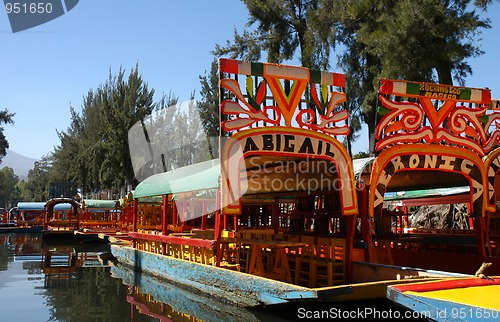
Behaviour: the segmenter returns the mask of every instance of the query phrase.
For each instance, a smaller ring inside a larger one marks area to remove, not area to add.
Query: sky
[[[2,126],[11,150],[28,157],[39,159],[51,152],[60,142],[56,131],[66,131],[70,123],[70,106],[80,113],[84,96],[106,82],[110,74],[116,75],[122,67],[127,75],[137,64],[140,73],[150,89],[155,89],[155,101],[159,101],[162,95],[172,93],[182,101],[189,100],[191,92],[199,93],[200,85],[199,76],[209,71],[213,56],[211,52],[217,44],[225,45],[227,40],[232,40],[235,30],[242,31],[248,19],[248,14],[243,2],[236,0],[189,0],[177,1],[155,0],[81,0],[74,8],[58,18],[30,29],[13,33],[5,9],[0,7],[0,58],[0,109],[15,113],[13,126],[9,124]],[[493,98],[500,97],[500,67],[498,52],[498,34],[500,30],[500,5],[496,3],[484,15],[490,19],[492,28],[483,31],[478,45],[486,54],[468,61],[473,70],[473,75],[468,77],[465,86],[491,89]],[[368,151],[367,134],[365,130],[353,147],[353,152]],[[337,58],[333,58],[330,71],[343,72],[335,64]],[[287,63],[299,65],[299,59]]]

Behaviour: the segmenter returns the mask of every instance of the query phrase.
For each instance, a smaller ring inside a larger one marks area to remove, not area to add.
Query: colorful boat
[[[357,215],[366,211],[367,203],[361,202],[362,208],[358,205],[359,196],[363,197],[362,182],[356,179],[352,160],[341,140],[349,133],[348,113],[345,109],[344,75],[299,67],[221,59],[220,68],[222,140],[219,159],[207,161],[152,176],[141,182],[134,191],[133,230],[128,234],[134,239],[131,246],[111,245],[112,253],[120,263],[209,295],[245,306],[264,305],[307,300],[346,301],[377,298],[385,298],[387,285],[428,278],[458,275],[445,272],[357,262],[354,247],[359,235]]]
[[[111,272],[113,277],[122,279],[123,284],[128,286],[127,302],[130,303],[131,312],[137,311],[162,321],[174,321],[178,320],[201,321],[263,321],[257,317],[250,310],[223,302],[219,301],[213,297],[208,297],[195,292],[190,292],[180,288],[175,284],[166,283],[149,275],[145,274],[120,266],[111,266]]]
[[[49,200],[44,204],[43,225],[43,229],[42,234],[44,239],[75,239],[75,231],[80,230],[80,216],[81,212],[80,203],[76,200],[72,198],[53,198]]]
[[[109,237],[116,236],[122,236],[126,239],[128,231],[126,217],[122,216],[120,202],[117,200],[84,199],[81,205],[82,211],[79,230],[74,233],[77,235],[97,239],[104,241],[109,241]]]
[[[42,222],[44,207],[44,202],[18,202],[17,206],[11,208],[8,212],[4,210],[3,218],[4,222],[0,226],[0,232],[9,233],[38,233],[42,232]]]
[[[363,198],[367,205],[360,206],[361,211],[363,249],[358,249],[358,255],[370,262],[441,270],[472,274],[485,262],[494,263],[488,270],[488,274],[500,275],[500,257],[494,255],[497,248],[492,222],[496,220],[496,200],[500,190],[495,188],[499,181],[494,181],[499,167],[497,157],[500,151],[495,149],[499,133],[496,125],[500,114],[491,109],[491,90],[434,84],[384,79],[380,81],[378,119],[375,135],[375,158],[366,160],[359,177],[367,185]],[[440,215],[435,212],[431,219],[440,219],[447,227],[430,226],[424,227],[409,224],[409,209],[433,205],[454,205],[463,204],[465,211],[455,214],[449,211]]]
[[[449,279],[409,284],[396,285],[388,287],[388,298],[402,306],[410,309],[417,313],[421,317],[436,321],[498,321],[500,318],[500,301],[498,301],[500,294],[500,278],[489,279],[473,277],[475,278],[467,278]]]

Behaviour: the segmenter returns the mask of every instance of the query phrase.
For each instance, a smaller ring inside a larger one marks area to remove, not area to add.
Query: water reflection
[[[248,310],[218,302],[212,298],[203,297],[119,266],[115,266],[107,244],[69,243],[43,242],[40,234],[0,234],[0,303],[2,303],[2,321],[139,321],[261,321]]]
[[[1,307],[0,318],[1,322],[20,321],[100,321],[105,322],[146,321],[302,321],[298,314],[298,308],[328,310],[337,305],[330,303],[312,303],[290,304],[250,310],[221,302],[214,298],[207,297],[158,280],[150,276],[130,270],[114,263],[107,244],[78,243],[74,244],[48,242],[43,242],[40,234],[0,234],[0,299]],[[388,306],[386,301],[363,303],[354,303],[351,309],[377,306],[381,308],[394,309],[394,305]],[[349,308],[342,304],[340,308],[344,310]]]
[[[129,286],[128,291],[127,301],[133,309],[137,310],[142,313],[155,317],[162,316],[174,321],[261,321],[252,312],[246,309],[215,300],[211,298],[192,292],[187,291],[175,285],[160,281],[153,277],[131,270],[120,265],[112,267],[112,274]]]

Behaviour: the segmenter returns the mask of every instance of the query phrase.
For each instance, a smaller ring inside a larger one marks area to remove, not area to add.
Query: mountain
[[[0,165],[0,169],[5,167],[9,167],[13,169],[15,174],[19,177],[20,180],[27,180],[28,173],[34,166],[34,162],[39,161],[36,159],[27,157],[17,153],[11,150],[7,149],[7,153],[2,159]]]

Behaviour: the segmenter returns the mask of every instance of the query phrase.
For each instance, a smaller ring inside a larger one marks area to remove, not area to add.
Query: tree
[[[56,148],[54,154],[54,170],[60,176],[63,172],[65,180],[76,180],[82,184],[84,190],[119,189],[127,185],[131,186],[136,183],[128,146],[128,131],[135,123],[139,122],[153,110],[155,105],[153,101],[154,90],[149,90],[147,84],[142,80],[137,64],[126,79],[125,72],[121,67],[117,75],[113,76],[110,72],[107,82],[94,90],[90,90],[84,99],[81,114],[71,109],[72,121],[69,128],[65,131],[58,133],[62,144]]]
[[[49,160],[49,156],[44,156],[41,160],[34,163],[34,168],[28,172],[28,180],[27,189],[31,192],[30,199],[32,201],[44,201],[48,200],[49,196],[48,190],[50,181],[51,161]]]
[[[267,52],[267,61],[277,63],[292,59],[299,50],[299,58],[302,66],[315,69],[326,69],[329,65],[330,51],[335,43],[335,30],[331,24],[332,20],[328,16],[328,12],[332,7],[330,1],[312,0],[243,0],[250,14],[250,19],[246,27],[257,25],[254,31],[245,30],[240,36],[235,29],[233,42],[228,41],[225,48],[217,44],[214,53],[218,56],[230,54],[234,58],[238,58],[250,61],[258,61],[261,57],[262,51]]]
[[[200,118],[203,125],[205,134],[210,140],[209,152],[212,158],[216,158],[218,151],[214,148],[218,145],[214,141],[220,134],[219,103],[219,85],[218,64],[217,59],[214,59],[211,64],[210,72],[202,76],[199,76],[201,87],[200,96],[201,94],[201,100],[197,102],[197,105]]]
[[[437,0],[412,1],[408,0],[363,0],[359,1],[345,0],[338,1],[326,0],[244,0],[251,16],[247,27],[258,24],[254,31],[244,30],[242,34],[235,33],[233,42],[228,42],[226,47],[216,46],[214,53],[249,60],[259,60],[262,51],[266,51],[270,62],[278,63],[291,58],[298,53],[302,66],[320,69],[328,69],[331,50],[340,42],[345,49],[340,54],[339,65],[346,73],[351,132],[348,141],[355,139],[356,130],[360,128],[359,117],[367,124],[372,148],[375,128],[378,80],[383,77],[452,84],[454,79],[461,84],[472,71],[466,60],[481,54],[475,37],[481,29],[489,27],[489,20],[480,18],[476,13],[475,9],[486,9],[491,0]]]
[[[215,56],[229,55],[233,58],[237,58],[249,61],[258,61],[263,51],[267,53],[267,61],[275,63],[281,63],[286,60],[292,60],[297,53],[302,66],[313,69],[324,70],[329,68],[331,51],[335,48],[337,28],[336,16],[333,15],[334,1],[320,0],[243,0],[250,14],[250,19],[247,25],[248,28],[257,25],[253,31],[244,30],[242,34],[235,32],[233,42],[228,41],[225,47],[217,45],[214,51]],[[347,108],[353,116],[349,122],[351,131],[345,143],[350,152],[351,143],[356,137],[356,133],[361,127],[360,122],[350,110],[353,105],[348,103]]]
[[[466,60],[481,54],[474,37],[479,33],[481,28],[489,28],[489,21],[481,19],[475,12],[475,8],[485,9],[491,1],[479,1],[473,2],[469,0],[447,1],[434,1],[428,0],[416,2],[408,0],[356,1],[336,1],[335,13],[339,22],[339,40],[347,47],[340,60],[341,67],[347,71],[347,91],[351,100],[361,107],[360,114],[367,125],[370,139],[370,152],[373,153],[373,140],[375,131],[378,79],[383,78],[404,79],[427,82],[436,82],[452,85],[454,79],[463,85],[466,75],[473,73]]]
[[[16,187],[20,179],[14,173],[13,169],[9,167],[5,167],[0,170],[0,206],[6,209],[9,209],[13,206],[14,200],[15,202],[19,195],[19,191]]]
[[[5,156],[7,151],[5,151],[9,148],[9,144],[3,132],[5,128],[1,127],[0,127],[0,162],[4,155]],[[9,113],[7,109],[3,109],[5,110],[0,111],[0,124],[12,124],[14,123],[13,118],[15,114],[13,113]]]

